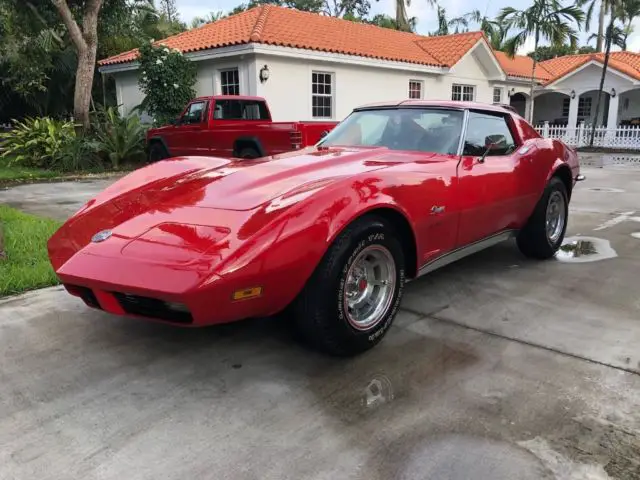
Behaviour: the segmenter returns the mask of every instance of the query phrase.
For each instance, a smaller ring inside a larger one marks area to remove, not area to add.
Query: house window
[[[452,87],[452,97],[451,97],[453,101],[473,101],[475,97],[475,86],[467,85],[457,85],[453,84]]]
[[[499,104],[502,103],[501,92],[502,94],[502,89],[500,88],[494,88],[493,91],[493,103]]]
[[[239,80],[239,73],[237,68],[233,69],[223,70],[220,72],[221,78],[221,90],[223,95],[240,95]]]
[[[332,73],[322,72],[312,72],[312,114],[313,118],[333,118],[333,92],[332,83],[333,77]]]
[[[422,99],[422,81],[413,80],[409,80],[409,99]]]
[[[592,97],[580,97],[578,104],[578,118],[591,117]],[[562,108],[562,117],[569,117],[570,102],[570,98],[564,98]]]
[[[584,97],[579,99],[578,112],[578,117],[590,117],[591,115],[591,108],[592,98],[590,97]]]

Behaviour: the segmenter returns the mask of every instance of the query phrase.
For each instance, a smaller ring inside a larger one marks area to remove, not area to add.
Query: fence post
[[[543,137],[545,138],[549,138],[549,122],[547,121],[544,122],[543,133]]]
[[[584,142],[584,122],[581,122],[578,124],[577,137],[576,143],[577,147],[582,147]]]

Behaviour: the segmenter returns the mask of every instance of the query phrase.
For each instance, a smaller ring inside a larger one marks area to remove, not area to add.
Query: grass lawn
[[[0,261],[0,296],[15,294],[33,289],[56,285],[58,282],[47,256],[46,242],[62,223],[57,221],[26,214],[0,204],[0,223],[2,223],[4,235],[4,247],[6,259]]]
[[[28,181],[40,179],[45,179],[58,177],[61,175],[57,172],[40,169],[35,169],[16,166],[11,167],[0,164],[0,184],[4,183],[8,183]]]

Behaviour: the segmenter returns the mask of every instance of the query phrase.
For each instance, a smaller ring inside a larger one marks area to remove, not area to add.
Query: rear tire
[[[301,340],[326,353],[338,356],[352,356],[370,349],[382,340],[395,318],[403,293],[405,277],[405,261],[403,249],[395,231],[378,216],[368,215],[357,220],[347,227],[334,241],[313,274],[292,306],[293,322]]]
[[[538,259],[548,259],[554,256],[562,244],[566,231],[568,219],[568,195],[564,183],[557,177],[553,177],[545,188],[544,192],[527,224],[520,232],[517,237],[517,244],[520,250],[525,256]]]
[[[241,150],[238,156],[241,158],[246,159],[252,159],[259,158],[260,156],[259,152],[255,149],[251,147],[246,147]]]
[[[156,141],[151,144],[149,148],[148,161],[152,163],[155,162],[160,161],[164,159],[169,158],[169,155],[166,149],[162,143]]]

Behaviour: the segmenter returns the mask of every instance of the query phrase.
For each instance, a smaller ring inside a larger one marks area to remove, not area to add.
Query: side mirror
[[[170,119],[169,122],[170,125],[179,125],[180,123],[180,119],[178,118],[174,119]]]

